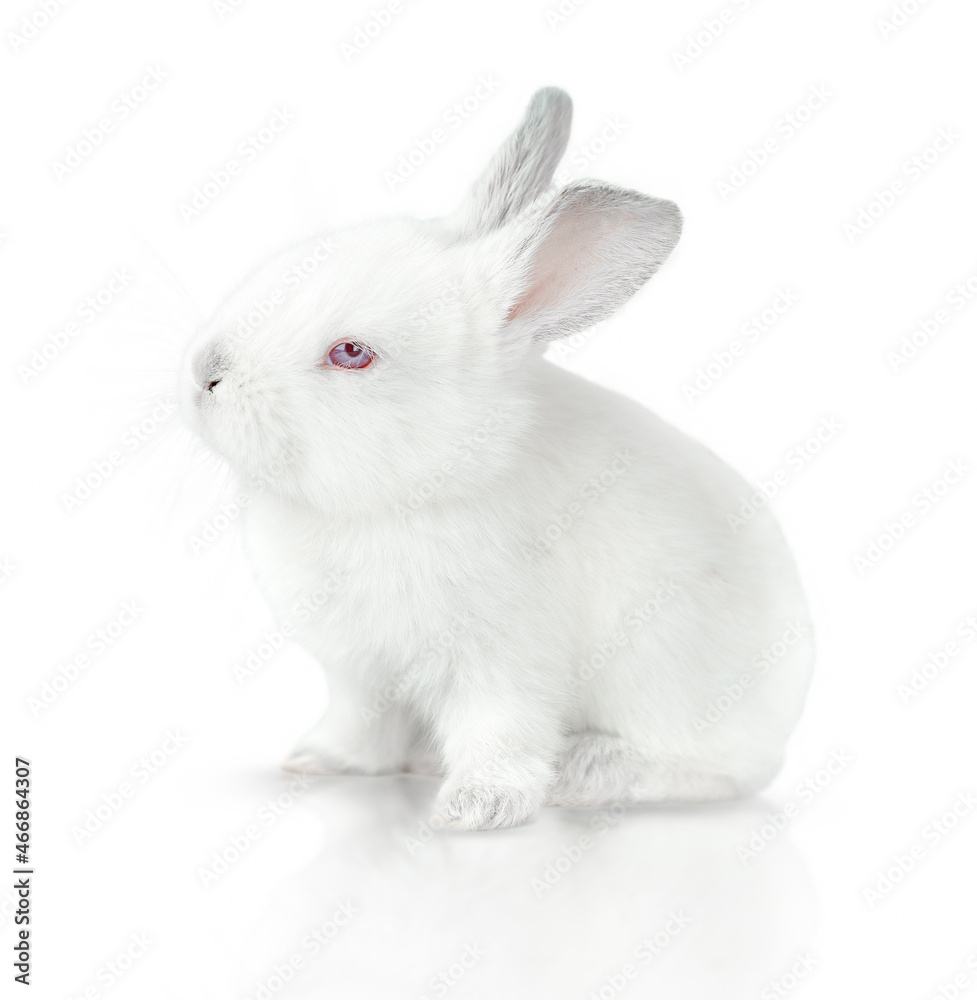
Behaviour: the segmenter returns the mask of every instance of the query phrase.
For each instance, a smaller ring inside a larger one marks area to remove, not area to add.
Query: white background
[[[591,0],[576,7],[499,0],[491,5],[408,0],[376,31],[372,3],[176,1],[157,5],[74,0],[26,40],[24,24],[41,6],[12,0],[2,9],[0,75],[3,110],[0,284],[4,313],[2,384],[3,466],[0,608],[4,624],[4,762],[12,786],[14,753],[34,762],[34,996],[57,998],[452,997],[925,997],[977,995],[975,888],[974,644],[963,621],[976,611],[973,401],[977,305],[974,7],[963,0],[905,0],[906,18],[887,0],[736,4]],[[242,683],[233,673],[277,626],[251,583],[233,519],[199,552],[190,547],[236,492],[228,474],[166,413],[182,344],[246,270],[283,242],[372,215],[446,213],[519,118],[534,88],[553,83],[572,93],[576,115],[564,176],[594,175],[679,202],[687,221],[680,246],[649,287],[561,362],[639,399],[711,446],[755,482],[785,471],[771,501],[795,549],[818,628],[819,662],[807,709],[778,780],[760,799],[721,808],[633,809],[624,816],[547,810],[534,826],[493,834],[424,834],[437,784],[420,778],[322,780],[298,790],[275,765],[325,707],[325,680],[308,654],[288,644]],[[786,288],[797,301],[692,401],[684,390]],[[190,220],[179,209],[234,157],[243,163],[233,181]],[[446,139],[400,184],[384,175],[440,125]],[[295,119],[249,162],[237,150],[282,107]],[[69,172],[55,169],[75,146],[106,116],[112,130]],[[119,268],[127,285],[88,323],[84,304]],[[91,636],[118,618],[126,601],[140,609],[100,655]],[[898,692],[941,649],[943,664],[911,699]],[[12,954],[11,891],[0,888],[4,955]],[[916,330],[921,347],[905,365],[891,357]],[[131,93],[152,67],[165,78],[152,92]],[[940,482],[953,461],[968,471],[955,483]],[[896,543],[888,525],[914,515]],[[4,863],[13,867],[10,809]],[[203,883],[222,853],[228,870]],[[65,680],[79,653],[89,664]],[[86,477],[91,494],[71,502]]]

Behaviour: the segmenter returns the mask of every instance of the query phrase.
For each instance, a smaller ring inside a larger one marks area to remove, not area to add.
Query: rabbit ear
[[[485,235],[515,216],[546,190],[568,142],[572,113],[572,102],[566,92],[554,87],[540,89],[533,95],[522,123],[496,153],[489,165],[470,190],[461,206],[448,220],[449,225],[463,240]]]
[[[514,281],[508,281],[511,298],[503,326],[538,340],[550,340],[589,328],[624,304],[663,263],[679,239],[683,220],[676,204],[599,182],[583,181],[564,188],[524,226],[528,229],[516,253]]]

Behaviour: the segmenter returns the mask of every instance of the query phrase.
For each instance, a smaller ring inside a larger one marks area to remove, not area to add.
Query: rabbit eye
[[[333,346],[326,355],[324,367],[336,367],[348,369],[361,369],[369,366],[373,361],[374,356],[370,349],[355,342],[342,342]]]

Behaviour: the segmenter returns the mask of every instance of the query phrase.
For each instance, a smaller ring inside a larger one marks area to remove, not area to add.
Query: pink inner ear
[[[584,208],[573,212],[565,212],[552,221],[549,229],[533,256],[529,270],[529,285],[510,308],[506,320],[511,321],[524,315],[540,315],[567,305],[601,274],[601,263],[599,251],[602,242],[625,222],[623,218],[615,219],[611,214]]]
[[[520,298],[511,306],[505,321],[510,321],[522,315],[541,312],[545,309],[548,304],[556,298],[555,290],[556,282],[555,276],[546,276],[533,281]]]

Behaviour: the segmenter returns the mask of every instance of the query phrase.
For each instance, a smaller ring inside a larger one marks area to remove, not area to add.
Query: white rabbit
[[[675,204],[591,180],[548,189],[569,135],[571,104],[565,92],[550,87],[535,94],[524,118],[453,216],[440,221],[385,220],[343,230],[277,255],[232,295],[189,345],[182,396],[191,426],[251,484],[244,538],[260,584],[278,614],[328,672],[329,708],[284,766],[321,774],[379,774],[424,770],[444,778],[437,807],[446,824],[469,830],[529,822],[544,804],[586,806],[610,802],[714,800],[751,793],[771,780],[802,707],[813,649],[804,599],[782,534],[765,508],[744,524],[734,518],[752,489],[713,454],[631,401],[558,368],[541,357],[547,341],[585,329],[614,312],[658,269],[678,240],[682,220]]]

